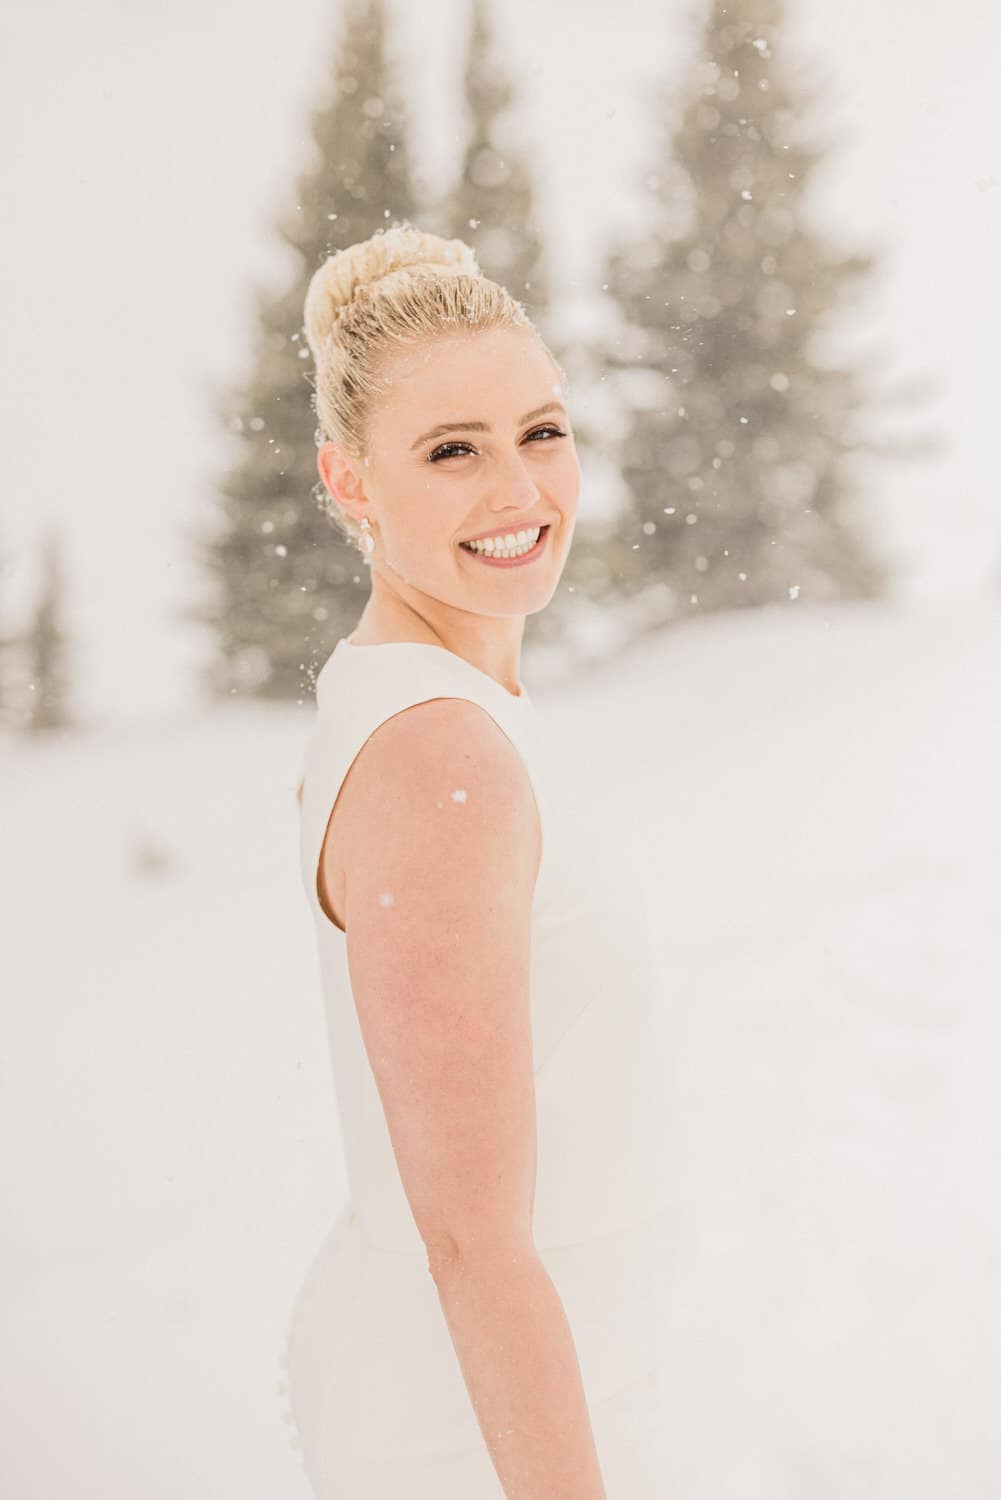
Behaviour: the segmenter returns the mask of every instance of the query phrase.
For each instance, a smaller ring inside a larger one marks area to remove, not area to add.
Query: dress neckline
[[[344,648],[355,652],[393,648],[433,650],[447,655],[490,683],[509,700],[515,704],[530,704],[529,694],[523,682],[519,681],[519,694],[513,693],[488,673],[444,646],[429,642],[402,641],[361,644],[353,642],[347,637],[343,637],[337,643],[334,649],[334,654]]]

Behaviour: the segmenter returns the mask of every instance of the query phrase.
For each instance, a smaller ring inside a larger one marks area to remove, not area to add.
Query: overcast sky
[[[232,0],[90,0],[87,5],[20,3],[5,7],[2,82],[6,274],[1,285],[4,339],[0,625],[19,624],[35,587],[35,542],[44,520],[58,520],[67,546],[66,608],[87,708],[103,716],[158,711],[190,700],[199,637],[171,617],[198,586],[183,533],[210,504],[217,441],[206,393],[245,372],[252,287],[280,283],[291,268],[271,225],[292,204],[295,179],[310,152],[305,128],[340,8],[311,0],[256,7]],[[846,347],[876,356],[886,384],[931,381],[926,415],[946,445],[938,455],[884,470],[870,499],[902,568],[903,596],[938,604],[980,598],[1001,573],[1001,513],[995,444],[1001,383],[1001,136],[996,119],[1001,10],[984,0],[923,9],[902,0],[801,0],[790,5],[788,39],[825,96],[819,122],[835,148],[814,178],[814,213],[846,246],[880,250],[884,263],[854,321],[845,325]],[[680,78],[693,34],[691,7],[662,0],[497,0],[496,14],[538,143],[539,213],[558,274],[586,289],[596,281],[602,237],[640,217],[652,82]],[[453,171],[460,145],[455,111],[466,14],[464,0],[396,1],[392,34],[411,111],[416,164],[430,184]]]

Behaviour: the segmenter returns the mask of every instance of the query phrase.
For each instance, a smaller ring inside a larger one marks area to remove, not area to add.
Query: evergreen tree
[[[605,278],[622,320],[608,351],[608,365],[630,414],[621,441],[621,471],[630,499],[614,530],[589,532],[571,554],[570,577],[586,595],[607,602],[642,592],[658,602],[646,625],[702,611],[787,600],[879,595],[889,572],[857,528],[852,457],[865,449],[856,415],[867,396],[858,372],[825,362],[820,346],[830,312],[873,266],[869,255],[840,255],[808,225],[804,200],[809,175],[822,153],[799,124],[803,109],[783,60],[782,0],[711,0],[704,40],[675,130],[674,99],[663,98],[661,136],[667,168],[647,179],[654,211],[651,227],[609,253]]]
[[[345,541],[326,508],[326,493],[316,467],[317,432],[310,387],[312,372],[303,323],[303,304],[311,275],[328,255],[366,238],[392,220],[413,218],[414,207],[403,108],[398,100],[386,47],[383,0],[350,0],[330,64],[331,90],[311,120],[316,159],[298,180],[294,210],[279,228],[299,263],[289,285],[276,297],[257,293],[257,329],[251,378],[243,389],[220,400],[218,409],[235,447],[233,462],[218,482],[219,504],[216,530],[192,536],[209,578],[211,599],[184,614],[211,627],[216,654],[206,670],[206,684],[213,694],[245,694],[279,700],[299,700],[310,689],[317,669],[337,640],[354,626],[366,599],[366,572],[356,549]]]
[[[460,175],[450,194],[425,217],[445,237],[462,239],[474,248],[483,274],[502,285],[525,306],[545,338],[545,320],[549,294],[545,275],[543,245],[535,224],[533,183],[525,154],[525,122],[515,109],[515,94],[504,65],[503,55],[491,29],[487,0],[472,0],[464,80],[464,98],[468,128]]]
[[[40,733],[64,729],[72,723],[67,705],[66,642],[61,616],[65,592],[60,540],[54,528],[50,527],[43,536],[39,596],[23,642],[28,683],[27,710],[23,727],[27,733]]]

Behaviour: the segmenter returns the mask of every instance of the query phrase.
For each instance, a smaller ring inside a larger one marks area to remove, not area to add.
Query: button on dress
[[[366,740],[384,721],[412,705],[435,698],[464,698],[481,706],[520,752],[531,782],[542,826],[542,856],[532,904],[530,994],[537,1118],[537,1177],[533,1227],[536,1247],[562,1299],[574,1339],[608,1500],[663,1500],[665,1487],[659,1418],[668,1261],[666,1173],[665,1062],[659,1016],[664,1004],[636,872],[614,840],[599,837],[581,802],[568,794],[542,718],[522,683],[518,696],[450,650],[430,643],[398,642],[364,646],[342,638],[317,675],[315,718],[305,746],[300,821],[301,878],[312,915],[336,1106],[347,1168],[349,1196],[309,1265],[294,1301],[280,1364],[290,1436],[318,1500],[505,1500],[475,1415],[403,1185],[353,1001],[345,935],[321,909],[316,888],[320,849],[340,786]]]

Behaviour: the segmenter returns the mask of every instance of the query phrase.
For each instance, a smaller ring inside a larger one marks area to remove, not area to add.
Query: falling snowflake
[[[456,789],[451,794],[452,800],[461,803],[465,803],[467,799],[467,792],[463,789]]]

